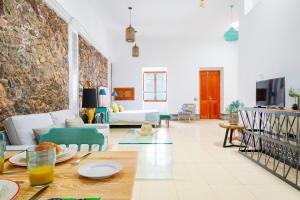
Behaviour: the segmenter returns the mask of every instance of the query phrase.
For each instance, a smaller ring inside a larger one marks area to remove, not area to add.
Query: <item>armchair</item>
[[[196,106],[195,104],[183,104],[180,111],[178,113],[178,120],[182,119],[180,118],[186,118],[184,119],[188,118],[190,122],[191,119],[194,119],[195,112]]]

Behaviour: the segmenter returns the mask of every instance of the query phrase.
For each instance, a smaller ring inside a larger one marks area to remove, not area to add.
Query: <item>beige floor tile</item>
[[[290,200],[299,200],[300,198],[300,192],[291,187],[291,186],[284,183],[282,185],[278,185],[274,186],[270,185],[261,187],[262,186],[246,186],[250,192],[254,195],[257,200],[264,200],[268,199],[273,200],[283,200],[281,199]]]
[[[173,145],[119,145],[118,143],[127,133],[129,129],[111,129],[110,145],[109,150],[114,151],[139,151],[139,157],[137,177],[133,195],[133,200],[224,200],[228,199],[232,200],[239,199],[247,200],[284,199],[289,200],[300,199],[300,192],[299,192],[253,162],[238,153],[238,148],[223,148],[222,144],[224,136],[224,130],[218,127],[219,120],[204,120],[203,121],[185,122],[171,122],[171,127],[163,130],[169,132],[173,141]]]
[[[135,181],[133,192],[133,193],[132,197],[133,196],[132,200],[140,200],[141,198],[141,187],[142,183],[139,181]]]
[[[142,200],[178,200],[177,192],[176,189],[175,185],[173,181],[143,181],[141,184],[141,191],[140,196]]]
[[[262,172],[254,172],[240,171],[233,174],[231,175],[234,177],[238,180],[244,185],[267,185],[265,186],[272,185],[282,185],[284,182],[272,174],[266,171]]]
[[[245,186],[228,186],[225,185],[221,186],[211,186],[212,190],[215,192],[219,199],[226,200],[242,200],[240,199],[247,200],[255,200],[255,199],[254,195],[250,192],[248,190]]]
[[[240,185],[241,183],[234,177],[229,173],[219,164],[213,164],[209,163],[211,164],[197,164],[191,165],[189,166],[194,178],[200,177],[209,185],[225,185],[223,184],[230,185]]]
[[[218,198],[216,194],[211,188],[210,186],[206,185],[188,184],[182,183],[178,183],[177,181],[176,186],[177,189],[179,200],[218,200]]]
[[[173,165],[173,180],[183,184],[191,184],[204,185],[208,185],[208,182],[207,182],[202,174],[197,172],[196,169],[193,169],[193,164],[175,164],[177,165]]]

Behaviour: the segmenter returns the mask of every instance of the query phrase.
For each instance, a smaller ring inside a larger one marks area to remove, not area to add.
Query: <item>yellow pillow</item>
[[[111,107],[114,113],[115,112],[119,112],[119,108],[118,108],[117,104],[112,104]]]
[[[123,112],[124,111],[124,107],[120,105],[118,106],[119,112]]]

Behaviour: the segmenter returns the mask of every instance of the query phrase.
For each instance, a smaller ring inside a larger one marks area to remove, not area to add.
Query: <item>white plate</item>
[[[121,171],[122,167],[122,165],[116,162],[112,161],[101,161],[97,162],[86,164],[78,168],[78,172],[81,176],[93,179],[101,179],[109,177]]]
[[[75,156],[77,152],[76,150],[68,148],[64,149],[63,149],[61,153],[56,156],[56,163],[60,163],[69,160]],[[9,160],[10,163],[17,166],[25,167],[27,166],[26,161],[26,152],[22,152],[22,153],[17,154],[11,157]]]
[[[14,199],[19,192],[20,188],[18,184],[15,182],[8,180],[0,180],[0,199],[3,200],[10,200]]]

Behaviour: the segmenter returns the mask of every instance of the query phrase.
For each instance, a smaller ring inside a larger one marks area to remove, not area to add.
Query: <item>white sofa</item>
[[[55,124],[56,126],[65,127],[65,119],[73,119],[77,117],[71,110],[60,110],[60,111],[45,113],[14,116],[7,118],[4,122],[5,129],[6,131],[6,135],[8,140],[11,145],[32,145],[36,144],[36,139],[32,129],[44,128],[49,127]],[[106,147],[108,143],[109,131],[109,125],[105,124],[87,124],[86,127],[94,127],[98,129],[98,131],[104,135],[105,141],[104,143]]]

